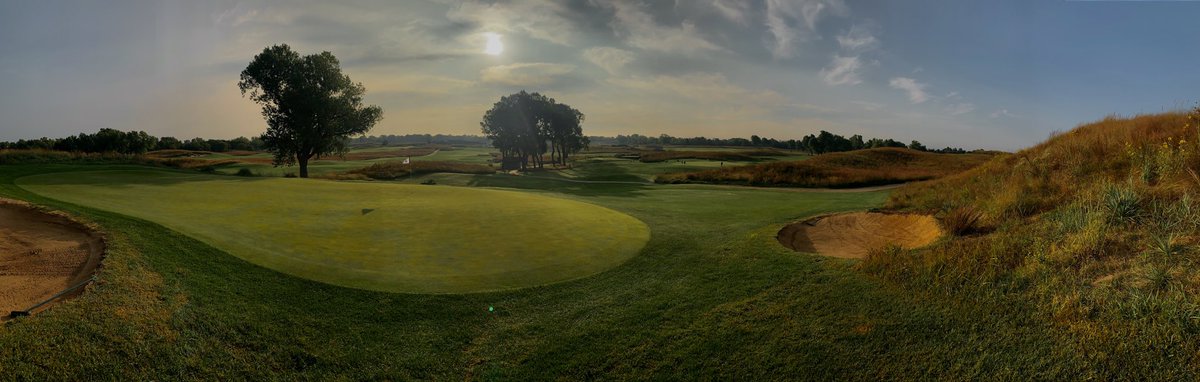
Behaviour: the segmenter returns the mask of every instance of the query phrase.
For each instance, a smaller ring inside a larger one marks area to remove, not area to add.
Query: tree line
[[[523,91],[502,97],[490,110],[486,111],[480,124],[483,133],[501,153],[503,168],[519,167],[524,170],[532,166],[539,168],[544,167],[544,155],[550,153],[551,163],[566,165],[569,156],[589,146],[589,138],[583,134],[581,124],[584,119],[584,114],[568,105],[556,102],[554,99],[535,92],[531,93]]]
[[[884,147],[910,148],[915,150],[945,153],[967,153],[965,149],[949,147],[941,149],[930,149],[915,140],[908,144],[892,139],[871,138],[866,140],[860,135],[853,135],[849,138],[822,130],[817,134],[810,134],[800,139],[780,140],[753,135],[749,138],[735,138],[675,137],[665,134],[655,137],[637,134],[616,136],[613,140],[603,139],[597,141],[619,145],[657,145],[761,147],[803,151],[815,154]]]
[[[102,153],[140,154],[156,150],[181,149],[185,150],[223,152],[230,151],[257,151],[265,149],[263,142],[260,138],[211,139],[197,138],[182,140],[172,137],[155,137],[143,131],[121,131],[109,128],[102,128],[98,132],[90,134],[84,133],[63,138],[43,138],[10,142],[0,142],[0,149],[33,149],[65,151],[69,152]]]

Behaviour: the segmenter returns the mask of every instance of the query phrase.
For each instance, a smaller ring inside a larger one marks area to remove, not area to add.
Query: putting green
[[[250,262],[301,277],[342,286],[383,291],[421,293],[459,293],[511,289],[563,281],[594,274],[620,264],[639,252],[649,238],[649,227],[633,217],[592,204],[519,192],[457,187],[271,178],[242,178],[153,170],[119,170],[35,175],[18,179],[18,186],[48,197],[149,220],[199,239]]]

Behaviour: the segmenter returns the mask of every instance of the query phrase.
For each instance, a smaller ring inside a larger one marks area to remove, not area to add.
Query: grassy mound
[[[591,275],[622,263],[637,253],[649,238],[648,226],[629,216],[590,204],[524,193],[454,187],[329,182],[320,180],[240,178],[151,170],[129,170],[29,176],[17,181],[21,187],[52,198],[147,219],[202,240],[253,263],[301,277],[342,286],[383,291],[425,293],[453,293],[511,289],[568,280]]]
[[[1083,353],[1097,355],[1093,361],[1101,374],[1149,373],[1159,368],[1178,368],[1180,363],[1193,372],[1200,370],[1200,343],[1188,339],[1200,333],[1200,306],[1195,297],[1200,291],[1200,273],[1195,265],[1200,258],[1200,205],[1196,197],[1200,189],[1200,147],[1197,143],[1199,114],[1169,113],[1128,118],[1110,117],[1055,136],[1041,144],[1009,156],[999,157],[971,171],[932,182],[910,185],[895,191],[888,203],[891,208],[935,212],[950,217],[974,210],[978,219],[953,218],[957,225],[974,225],[960,232],[976,232],[922,251],[882,251],[870,255],[862,265],[867,271],[923,289],[973,299],[1004,299],[1028,302],[1036,319],[1054,323],[1062,335],[1080,340]],[[1188,354],[1180,360],[1166,354]]]
[[[898,148],[877,148],[872,149],[824,154],[802,161],[788,161],[740,166],[730,166],[718,169],[690,173],[668,174],[657,177],[656,183],[706,183],[763,186],[816,187],[844,188],[882,185],[932,179],[964,171],[985,162],[992,154],[938,154]]]
[[[407,165],[400,161],[378,162],[359,169],[347,171],[346,174],[363,176],[367,178],[381,180],[391,180],[416,175],[432,173],[494,174],[496,169],[489,166],[470,163],[439,161],[413,161]]]

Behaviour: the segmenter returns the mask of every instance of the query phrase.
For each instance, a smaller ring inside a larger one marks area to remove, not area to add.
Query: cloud
[[[569,45],[574,38],[576,29],[572,21],[562,16],[567,12],[560,2],[549,0],[528,0],[508,3],[486,3],[478,1],[470,1],[463,3],[447,12],[447,16],[451,21],[469,23],[475,26],[476,32],[521,33],[533,38],[561,45]]]
[[[548,63],[516,63],[518,64],[501,65],[485,68],[480,72],[481,80],[486,83],[516,86],[543,86],[553,83],[560,77],[573,71],[575,67],[571,65]]]
[[[903,90],[907,93],[910,101],[915,104],[926,102],[929,98],[929,95],[923,90],[929,86],[926,84],[920,83],[911,78],[905,77],[895,77],[890,80],[889,85],[893,88]]]
[[[703,38],[692,22],[684,20],[679,27],[664,26],[657,23],[651,15],[643,11],[639,5],[618,1],[602,4],[614,11],[614,17],[610,25],[615,33],[624,39],[628,45],[641,49],[653,51],[692,54],[725,50],[719,46]]]
[[[773,39],[768,47],[775,58],[790,58],[795,56],[795,49],[797,45],[813,38],[818,23],[825,13],[830,13],[842,16],[848,15],[848,8],[839,0],[766,0],[766,26]]]
[[[801,109],[813,111],[830,111],[820,106],[799,103],[777,92],[770,90],[751,90],[731,82],[723,75],[716,73],[693,73],[684,75],[663,75],[651,77],[610,78],[609,83],[640,92],[653,93],[695,101],[706,108],[749,107],[772,109]]]
[[[1007,109],[1001,109],[994,112],[989,115],[990,118],[1001,118],[999,117],[1017,118],[1021,116],[1011,112]]]
[[[730,21],[742,26],[748,25],[749,19],[748,15],[750,3],[742,0],[712,0],[712,6],[721,16]]]
[[[969,113],[977,109],[973,103],[958,103],[950,105],[946,108],[947,113],[951,115],[960,115]]]
[[[385,70],[371,70],[367,71],[357,71],[354,78],[368,85],[368,94],[411,94],[434,95],[446,95],[461,91],[475,85],[474,81],[442,76],[421,74],[422,75],[398,75],[393,72]]]
[[[843,57],[839,55],[834,57],[829,65],[821,70],[819,74],[824,82],[832,86],[843,85],[855,85],[861,83],[861,79],[857,71],[862,67],[862,63],[858,56]]]
[[[878,47],[879,41],[867,27],[856,24],[849,29],[845,34],[836,37],[837,42],[842,50],[852,52],[861,52],[871,50]]]
[[[869,111],[874,111],[882,109],[886,105],[872,102],[862,101],[852,101],[851,103],[861,106],[864,110]]]
[[[615,73],[627,64],[633,61],[634,57],[632,52],[621,49],[609,47],[595,47],[584,50],[583,57],[592,63],[602,68],[611,74]]]

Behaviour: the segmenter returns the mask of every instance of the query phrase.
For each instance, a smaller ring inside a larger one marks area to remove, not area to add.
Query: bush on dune
[[[882,185],[931,179],[963,171],[980,164],[992,156],[991,154],[938,154],[898,148],[877,148],[871,149],[824,154],[803,161],[785,161],[743,166],[729,166],[719,169],[688,173],[666,174],[655,178],[658,183],[709,183],[760,186],[819,187],[843,188]]]
[[[898,254],[882,252],[862,263],[865,271],[917,288],[971,299],[985,297],[1029,302],[1034,313],[1082,339],[1081,347],[1107,351],[1116,343],[1124,350],[1109,355],[1113,362],[1131,364],[1143,352],[1168,346],[1181,354],[1198,354],[1200,343],[1179,340],[1200,333],[1200,308],[1193,297],[1200,292],[1200,271],[1194,266],[1200,253],[1200,206],[1195,195],[1200,192],[1200,144],[1200,108],[1190,113],[1170,113],[1123,118],[1111,117],[1053,136],[1045,142],[1012,155],[998,157],[975,169],[934,181],[907,185],[893,192],[887,204],[888,208],[942,214],[944,224],[959,225],[964,213],[953,208],[970,208],[980,212],[979,223],[996,228],[988,234],[949,239],[929,249]],[[1192,366],[1200,370],[1200,360],[1191,359]]]

